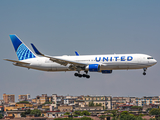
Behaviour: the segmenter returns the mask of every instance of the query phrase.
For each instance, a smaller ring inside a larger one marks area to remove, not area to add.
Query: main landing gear
[[[143,75],[146,75],[146,72],[147,68],[143,68],[144,72],[143,71]]]
[[[78,73],[73,74],[75,75],[75,76],[80,78],[83,77],[90,78],[90,75],[87,75],[88,71],[84,71],[87,73],[85,74],[80,74],[79,70]]]

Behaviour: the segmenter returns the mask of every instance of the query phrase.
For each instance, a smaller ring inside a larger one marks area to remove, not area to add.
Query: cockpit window
[[[153,59],[153,57],[147,57],[147,59]]]

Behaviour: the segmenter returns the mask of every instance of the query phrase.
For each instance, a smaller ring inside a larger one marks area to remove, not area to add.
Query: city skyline
[[[56,93],[60,95],[97,95],[95,94],[118,96],[154,96],[159,94],[160,74],[159,75],[160,67],[159,63],[160,59],[159,50],[160,52],[160,37],[159,33],[160,29],[160,1],[124,1],[66,1],[6,1],[2,0],[0,3],[0,12],[1,16],[0,29],[0,42],[1,46],[0,49],[1,53],[0,60],[0,74],[1,78],[0,83],[0,96],[4,93],[17,95],[30,93],[32,97],[42,93],[53,94],[51,93]],[[89,73],[92,77],[88,80],[81,78],[74,78],[74,72],[44,72],[23,68],[13,66],[12,64],[3,60],[8,58],[10,59],[17,60],[14,50],[9,37],[9,34],[17,34],[29,48],[31,48],[30,43],[34,43],[41,52],[50,55],[75,55],[74,50],[84,55],[91,54],[138,53],[144,53],[152,56],[157,60],[157,64],[147,70],[147,76],[142,76],[143,70],[121,70],[115,71],[111,74],[103,75],[100,73]]]

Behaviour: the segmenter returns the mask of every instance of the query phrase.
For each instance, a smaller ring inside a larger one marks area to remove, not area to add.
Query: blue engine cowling
[[[102,70],[102,72],[101,70],[102,74],[108,74],[112,73],[112,70]]]
[[[85,70],[87,71],[94,72],[99,72],[100,70],[100,65],[98,64],[89,64],[91,65],[86,66]]]

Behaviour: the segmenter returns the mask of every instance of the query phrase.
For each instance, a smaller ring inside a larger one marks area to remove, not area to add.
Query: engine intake
[[[86,66],[85,70],[87,71],[94,72],[99,72],[100,70],[100,65],[98,64],[89,64],[91,65]]]

